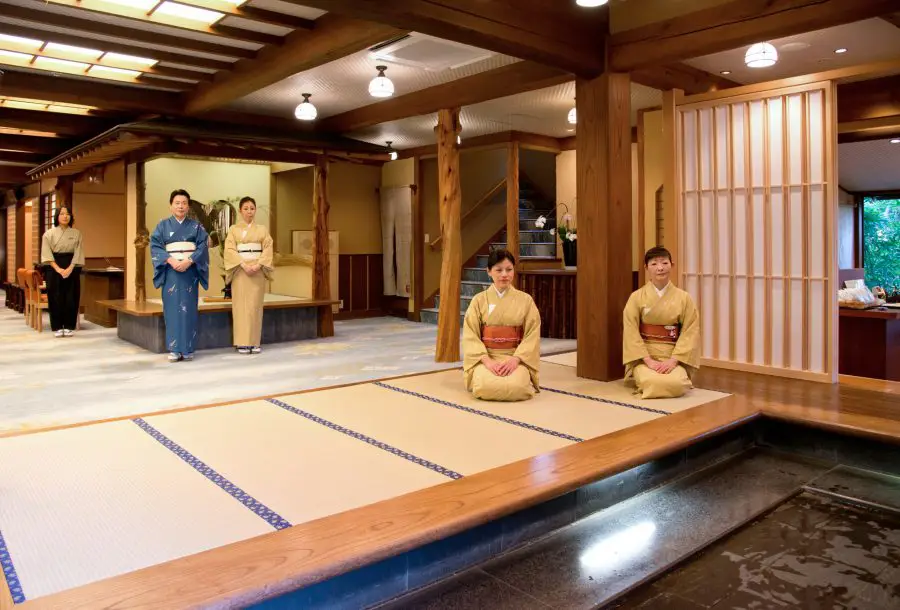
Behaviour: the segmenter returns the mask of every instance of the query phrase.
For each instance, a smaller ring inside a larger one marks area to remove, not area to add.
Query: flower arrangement
[[[569,242],[573,242],[577,240],[577,229],[569,225],[573,220],[572,215],[568,212],[568,208],[564,203],[560,203],[551,210],[548,214],[553,214],[560,206],[565,209],[565,214],[561,217],[562,223],[555,228],[548,229],[549,235],[558,235],[560,240],[564,243]],[[545,227],[548,220],[546,216],[540,215],[534,222],[536,228],[541,229]]]

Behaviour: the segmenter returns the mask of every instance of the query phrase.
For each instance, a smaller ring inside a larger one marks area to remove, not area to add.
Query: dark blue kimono
[[[199,287],[208,288],[209,267],[208,234],[199,222],[187,217],[180,223],[172,216],[159,222],[151,236],[151,258],[154,269],[153,285],[161,290],[164,312],[167,348],[170,353],[193,354],[197,340]],[[175,242],[193,242],[196,250],[190,255],[194,263],[184,272],[177,272],[166,262],[170,256],[166,249],[166,245]]]

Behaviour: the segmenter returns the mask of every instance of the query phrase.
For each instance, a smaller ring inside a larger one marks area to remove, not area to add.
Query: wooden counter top
[[[109,275],[124,275],[124,269],[97,268],[84,268],[82,273],[87,274],[93,274],[100,275],[98,274]]]
[[[862,310],[847,308],[840,308],[839,315],[843,317],[851,317],[890,320],[900,320],[900,309],[890,308],[878,308]]]
[[[139,317],[156,316],[163,315],[163,304],[148,301],[140,302],[129,300],[120,299],[98,301],[99,304],[119,312]],[[296,297],[286,297],[282,300],[268,301],[264,303],[264,309],[290,308],[301,308],[327,306],[338,303],[340,301],[303,299]],[[219,302],[215,303],[200,304],[198,308],[201,313],[210,312],[222,312],[231,310],[231,302]]]

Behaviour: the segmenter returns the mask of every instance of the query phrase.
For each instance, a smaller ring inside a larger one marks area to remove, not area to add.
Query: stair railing
[[[461,231],[471,219],[478,210],[491,201],[503,190],[506,188],[506,180],[504,177],[482,197],[478,202],[462,215],[460,223]],[[442,235],[431,242],[430,246],[432,250],[437,250],[441,248]]]

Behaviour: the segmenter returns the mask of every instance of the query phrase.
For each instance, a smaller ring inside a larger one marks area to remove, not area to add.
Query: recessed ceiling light
[[[23,61],[30,61],[33,57],[33,55],[4,50],[0,49],[0,57],[22,60]]]
[[[719,73],[722,75],[730,75],[732,72],[729,70],[724,70]]]
[[[94,65],[89,69],[88,73],[92,75],[97,74],[135,78],[141,75],[141,72],[137,71],[118,68],[100,65]]]
[[[156,64],[158,60],[135,56],[109,52],[104,55],[103,61],[113,64],[135,65],[146,66],[152,66]]]
[[[12,43],[18,47],[37,50],[43,45],[43,41],[29,38],[0,34],[0,41]]]
[[[104,53],[99,50],[50,42],[46,46],[46,50],[68,55],[74,59],[89,59],[96,60]]]
[[[849,50],[846,48],[839,48],[834,51],[837,54],[842,54],[847,52]]]
[[[608,0],[576,0],[576,5],[584,7],[589,7],[589,8],[602,6],[608,3]]]
[[[900,138],[897,138],[890,140],[890,143],[893,144],[900,144]]]
[[[190,6],[169,1],[164,1],[154,12],[154,14],[164,14],[208,24],[213,24],[225,15],[221,12]]]

